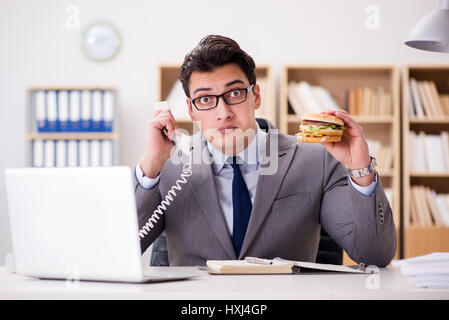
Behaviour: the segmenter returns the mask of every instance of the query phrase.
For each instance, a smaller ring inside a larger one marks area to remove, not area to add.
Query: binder
[[[100,141],[98,140],[93,140],[91,141],[90,142],[90,166],[95,167],[99,167],[101,164],[101,156]]]
[[[92,116],[91,101],[91,92],[88,90],[84,90],[82,91],[81,92],[81,126],[80,131],[84,132],[88,132],[91,131]]]
[[[42,140],[34,140],[32,143],[32,166],[35,167],[43,167],[44,163],[44,145]]]
[[[69,131],[74,132],[79,132],[81,129],[81,125],[80,121],[81,111],[80,112],[81,106],[80,91],[78,90],[71,90],[69,94],[69,107],[70,111],[69,120]]]
[[[89,148],[89,141],[87,140],[80,140],[79,143],[79,163],[78,163],[80,167],[87,167],[90,165]]]
[[[47,127],[47,132],[56,132],[58,129],[57,120],[57,95],[55,90],[48,90],[46,94],[46,105]]]
[[[47,167],[55,167],[55,141],[53,140],[44,140],[44,166]]]
[[[57,141],[56,142],[56,167],[66,167],[67,165],[67,145],[66,140],[59,140]]]
[[[69,131],[68,119],[69,117],[69,111],[68,92],[65,90],[61,90],[57,92],[58,102],[57,106],[58,122],[58,131],[62,132],[66,132]]]
[[[44,90],[39,90],[34,92],[34,112],[35,116],[36,128],[38,132],[46,132],[47,130],[46,115],[46,94]]]
[[[113,91],[109,90],[105,90],[103,94],[103,121],[104,131],[107,132],[111,132],[113,131],[114,111],[114,95]]]
[[[78,165],[78,141],[76,140],[68,140],[67,143],[67,166],[70,167],[77,167]]]
[[[92,126],[91,131],[98,132],[104,131],[103,125],[102,112],[102,93],[100,90],[96,90],[92,92]]]
[[[104,166],[112,166],[113,164],[113,145],[111,140],[102,140],[101,143],[101,165]]]

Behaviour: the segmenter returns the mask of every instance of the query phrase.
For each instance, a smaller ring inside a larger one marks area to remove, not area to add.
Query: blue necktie
[[[237,157],[233,156],[232,159],[232,163],[231,165],[234,171],[234,175],[232,185],[232,192],[233,214],[233,229],[232,240],[238,257],[240,254],[240,252],[246,232],[252,208],[251,200],[248,189],[243,178],[240,168],[236,161]]]

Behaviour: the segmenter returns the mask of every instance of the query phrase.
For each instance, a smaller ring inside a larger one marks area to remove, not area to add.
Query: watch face
[[[119,34],[115,27],[110,24],[102,22],[100,22],[91,25],[86,29],[82,37],[82,46],[84,51],[88,57],[96,61],[106,61],[114,57],[118,52],[120,48],[121,44],[121,39]]]

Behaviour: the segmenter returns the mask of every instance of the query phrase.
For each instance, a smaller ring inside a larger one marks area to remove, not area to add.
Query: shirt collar
[[[249,144],[246,148],[236,155],[243,161],[242,165],[246,165],[250,168],[255,170],[258,169],[260,161],[263,156],[266,145],[267,133],[261,129],[256,121],[257,130],[256,131],[256,135]],[[208,149],[211,156],[213,160],[213,165],[214,173],[217,175],[228,162],[228,158],[233,156],[222,153],[219,149],[218,151],[207,139],[202,138],[206,140]]]

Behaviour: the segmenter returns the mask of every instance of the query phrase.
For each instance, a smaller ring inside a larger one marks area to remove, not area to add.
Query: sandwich
[[[339,118],[335,116],[331,115],[316,113],[306,113],[301,116],[301,122],[299,128],[300,132],[296,134],[298,141],[309,143],[332,142],[340,142],[343,134],[344,129],[344,122]]]

